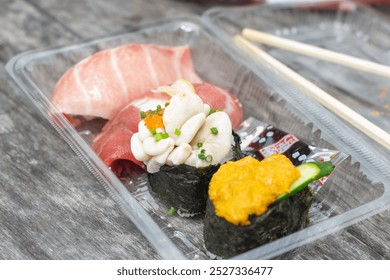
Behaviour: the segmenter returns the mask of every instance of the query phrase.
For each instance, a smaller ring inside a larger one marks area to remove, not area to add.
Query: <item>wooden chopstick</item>
[[[288,67],[252,43],[245,39],[240,35],[236,35],[234,38],[235,43],[241,48],[254,57],[260,59],[274,69],[279,73],[298,86],[306,93],[315,99],[321,104],[328,109],[380,144],[390,150],[390,134],[380,128],[326,92]]]
[[[250,40],[258,42],[267,45],[287,50],[293,52],[338,64],[355,69],[363,71],[385,77],[390,77],[390,67],[381,64],[336,52],[310,45],[288,39],[283,38],[249,28],[242,29],[242,36]]]

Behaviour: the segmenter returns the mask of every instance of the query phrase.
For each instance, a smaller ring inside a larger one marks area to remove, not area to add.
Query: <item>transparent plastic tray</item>
[[[168,45],[189,44],[196,71],[202,79],[228,89],[237,95],[244,107],[245,117],[254,117],[293,134],[302,140],[315,146],[342,151],[350,156],[339,165],[325,185],[317,194],[311,210],[311,224],[305,229],[235,257],[247,259],[258,258],[271,258],[357,222],[386,208],[390,201],[389,194],[390,181],[389,162],[350,128],[316,103],[306,98],[300,90],[267,68],[253,68],[246,58],[220,39],[202,19],[195,17],[164,19],[138,27],[127,33],[47,50],[39,50],[21,54],[11,60],[7,65],[7,70],[20,87],[46,117],[121,207],[125,213],[151,243],[163,259],[208,259],[203,241],[203,224],[201,218],[183,218],[177,215],[172,216],[168,215],[168,208],[152,198],[148,191],[148,186],[145,174],[135,174],[127,180],[121,181],[107,168],[90,147],[91,140],[97,134],[91,126],[90,133],[76,131],[50,102],[50,96],[55,84],[65,70],[84,58],[100,50],[128,43],[150,43]]]

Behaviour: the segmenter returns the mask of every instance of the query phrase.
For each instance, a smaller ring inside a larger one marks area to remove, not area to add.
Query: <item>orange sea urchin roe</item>
[[[250,225],[248,217],[252,214],[259,215],[263,214],[271,203],[273,203],[278,196],[289,191],[290,186],[300,175],[299,171],[295,168],[289,159],[283,155],[276,154],[259,161],[249,156],[235,162],[228,162],[222,165],[212,178],[209,190],[209,196],[215,207],[216,215],[223,218],[236,225]]]
[[[145,112],[146,117],[143,119],[147,128],[150,130],[155,130],[159,128],[163,128],[164,126],[163,122],[162,117],[164,113],[164,109],[159,109],[161,110],[149,111]]]

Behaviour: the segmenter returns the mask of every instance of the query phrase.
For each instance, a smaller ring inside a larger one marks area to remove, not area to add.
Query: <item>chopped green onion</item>
[[[166,139],[169,138],[169,134],[167,133],[162,133],[162,139]]]
[[[180,136],[181,134],[181,133],[180,129],[175,129],[175,133],[174,131],[175,135]]]
[[[204,153],[200,153],[199,155],[198,153],[198,158],[202,160],[205,160],[206,158],[206,157]]]
[[[170,105],[170,102],[166,102],[165,104],[165,108],[166,107]]]
[[[154,137],[156,141],[157,142],[163,139],[165,139],[169,138],[169,134],[168,133],[164,133],[160,132],[159,133],[155,133],[154,136]]]
[[[163,139],[163,133],[159,132],[161,133],[158,133],[154,134],[155,141],[157,142]]]
[[[212,108],[211,107],[209,114],[210,115],[218,111],[219,111],[219,110]]]
[[[215,127],[211,127],[210,129],[212,134],[215,135],[219,134],[218,133],[218,129]]]
[[[212,162],[213,158],[211,155],[207,155],[206,157],[205,151],[206,153],[205,149],[202,149],[200,153],[198,154],[198,158],[202,160],[204,160],[209,163]],[[203,143],[200,143],[199,141],[198,145],[199,143],[201,144]]]
[[[149,130],[151,131],[150,132],[154,135],[156,134],[156,130],[153,128]]]
[[[198,158],[202,160],[206,160],[207,162],[207,158],[206,153],[205,155],[206,151],[205,149],[202,149],[198,155]],[[202,143],[200,142],[197,143],[202,145]],[[212,156],[211,159],[212,161]]]
[[[200,148],[204,145],[203,144],[202,142],[198,142],[197,145],[198,148]]]
[[[168,211],[168,215],[172,216],[173,215],[175,214],[175,210],[172,206]]]
[[[144,111],[140,111],[140,118],[142,119],[146,118],[146,113]]]
[[[162,105],[157,105],[157,112],[158,112],[162,109],[161,106]]]

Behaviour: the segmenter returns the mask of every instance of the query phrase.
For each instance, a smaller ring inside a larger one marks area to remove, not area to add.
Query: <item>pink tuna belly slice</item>
[[[193,83],[198,83],[202,81],[195,72],[189,48],[188,46],[169,47],[154,45],[147,45],[129,44],[123,46],[101,51],[83,60],[67,71],[58,82],[52,94],[51,101],[61,112],[71,115],[79,115],[99,117],[110,119],[124,107],[132,101],[142,96],[145,92],[163,85],[169,85],[181,78],[188,80]]]

